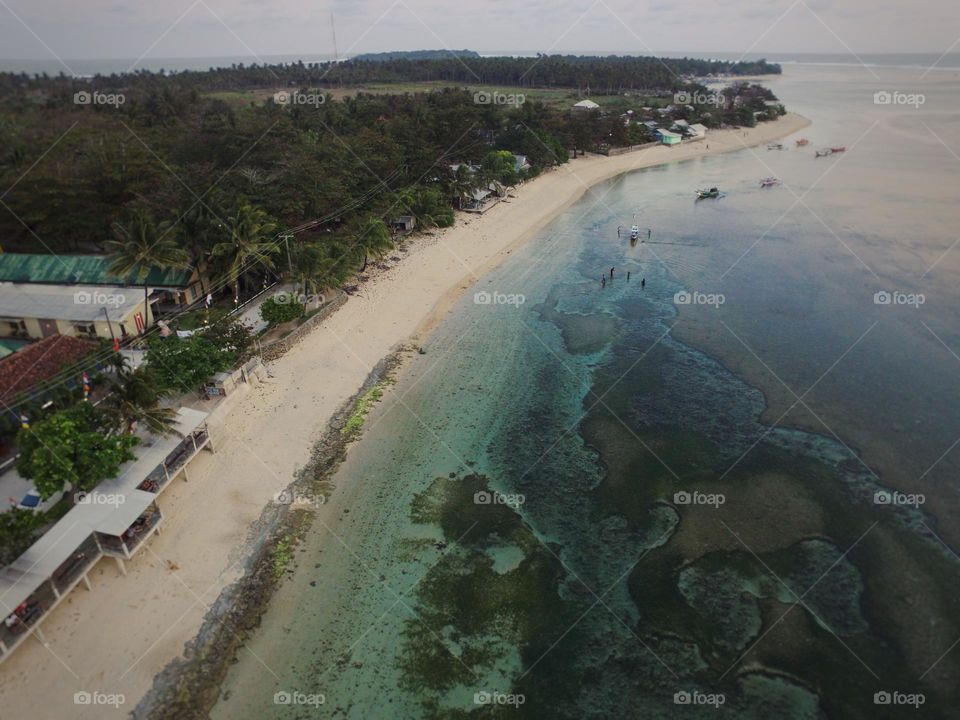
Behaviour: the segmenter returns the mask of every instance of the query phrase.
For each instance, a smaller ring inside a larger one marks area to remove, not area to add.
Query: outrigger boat
[[[833,149],[827,149],[823,150],[819,150],[815,152],[815,157],[817,158],[829,156],[833,153]]]
[[[775,186],[781,184],[781,181],[777,178],[772,176],[767,178],[760,180],[760,186],[764,188],[769,187]]]
[[[805,138],[801,138],[796,140],[796,145],[799,147],[807,146],[809,144],[809,140]]]
[[[783,150],[784,148],[783,144],[779,143],[770,143],[767,147],[768,150]]]
[[[699,199],[716,198],[720,196],[720,192],[717,187],[713,187],[708,190],[696,190],[696,198]]]

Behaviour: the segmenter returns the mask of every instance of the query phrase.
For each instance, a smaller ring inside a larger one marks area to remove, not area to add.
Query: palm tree
[[[462,163],[452,175],[450,186],[453,194],[457,201],[458,208],[462,209],[464,200],[472,196],[475,190],[481,185],[481,181],[477,176],[476,172]]]
[[[247,273],[253,263],[258,263],[272,271],[275,266],[271,256],[279,251],[278,241],[272,239],[278,227],[262,209],[253,207],[249,204],[242,204],[235,213],[227,218],[225,230],[228,234],[228,239],[215,244],[211,251],[211,257],[220,259],[226,269],[229,283],[233,286],[235,299],[240,297],[240,279]]]
[[[169,232],[169,223],[162,223],[158,226],[150,216],[142,212],[136,212],[127,226],[114,225],[115,240],[107,241],[106,246],[111,250],[109,272],[115,275],[125,278],[132,276],[144,284],[145,324],[149,318],[149,287],[146,279],[154,268],[167,269],[171,268],[185,269],[190,267],[189,255],[176,244]]]
[[[363,263],[360,269],[361,272],[366,269],[370,255],[380,258],[389,250],[394,247],[393,239],[387,226],[383,220],[378,218],[368,218],[361,228],[355,247],[358,258],[362,252]]]
[[[125,367],[118,369],[117,380],[110,394],[103,399],[102,406],[116,428],[127,434],[133,433],[138,422],[142,422],[155,434],[166,435],[171,431],[177,415],[174,410],[159,406],[159,400],[166,394],[160,390],[153,373],[148,366],[144,365],[132,371]]]

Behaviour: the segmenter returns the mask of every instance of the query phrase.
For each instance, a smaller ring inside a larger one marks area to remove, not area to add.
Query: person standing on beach
[[[652,229],[648,228],[648,239],[650,239],[652,234]]]

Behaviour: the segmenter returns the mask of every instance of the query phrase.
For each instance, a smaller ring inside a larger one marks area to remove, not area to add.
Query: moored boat
[[[696,195],[697,199],[717,198],[720,194],[718,187],[713,187],[708,190],[697,190]]]
[[[809,144],[809,140],[805,138],[801,138],[796,140],[796,145],[799,147],[807,146]]]
[[[831,149],[827,149],[823,150],[819,150],[815,152],[815,157],[819,158],[820,157],[825,157],[831,155],[834,151]]]
[[[767,147],[768,150],[783,150],[784,148],[783,144],[781,143],[770,143]]]
[[[767,178],[760,180],[760,186],[765,188],[775,186],[781,184],[781,180],[777,178],[772,176]]]
[[[845,152],[846,148],[845,146],[842,146],[838,147],[831,147],[830,150],[833,153],[840,153]]]
[[[636,240],[639,236],[640,230],[639,226],[633,225],[630,230],[630,235],[632,240]]]

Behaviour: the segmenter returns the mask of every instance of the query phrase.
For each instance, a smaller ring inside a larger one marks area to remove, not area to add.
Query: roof
[[[123,277],[108,272],[111,261],[108,257],[96,255],[65,255],[18,253],[2,253],[0,257],[0,282],[7,282],[84,285],[146,285],[156,287],[182,288],[188,286],[193,273],[193,269],[168,269],[152,268],[143,282],[133,273]]]
[[[662,137],[679,138],[683,137],[679,134],[666,130],[662,129],[658,129],[657,132]]]
[[[75,505],[48,531],[13,563],[0,571],[0,594],[6,606],[12,608],[21,604],[60,567],[94,531],[119,536],[158,496],[136,488],[179,444],[183,436],[195,430],[205,422],[208,413],[187,408],[177,410],[176,433],[166,437],[151,437],[151,445],[137,447],[138,458],[124,465],[120,476],[102,483],[95,488],[97,493],[122,495],[124,499],[119,503],[81,504]]]
[[[143,290],[136,288],[120,289],[114,286],[44,285],[0,283],[0,318],[29,318],[59,320],[75,322],[91,322],[108,318],[112,321],[121,322],[143,305]]]
[[[587,99],[575,103],[574,108],[595,109],[601,107],[596,103]]]
[[[694,130],[699,134],[706,134],[707,130],[707,127],[700,123],[696,123],[691,125],[690,124],[690,129]]]
[[[25,340],[5,338],[0,338],[0,360],[18,351],[30,343],[30,340]]]
[[[40,340],[7,357],[0,360],[0,402],[7,404],[11,403],[15,397],[30,390],[39,384],[56,376],[66,367],[73,364],[97,349],[97,342],[58,334]]]

